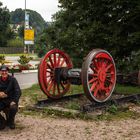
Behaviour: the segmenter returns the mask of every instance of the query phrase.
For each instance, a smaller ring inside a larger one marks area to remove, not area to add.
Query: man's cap
[[[2,65],[0,68],[0,71],[7,71],[5,70],[9,71],[9,69],[6,65]]]

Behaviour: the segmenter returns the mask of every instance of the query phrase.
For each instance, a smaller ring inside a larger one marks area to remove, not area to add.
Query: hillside
[[[30,13],[30,26],[32,26],[36,31],[37,32],[41,32],[44,28],[46,24],[45,20],[44,20],[40,14],[35,11],[27,9],[28,13]],[[17,9],[14,11],[10,12],[11,18],[11,24],[24,24],[24,21],[25,11],[21,9]]]

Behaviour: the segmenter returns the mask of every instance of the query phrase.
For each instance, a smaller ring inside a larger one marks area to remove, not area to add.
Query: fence
[[[24,48],[20,48],[10,47],[0,47],[0,54],[12,54],[23,53],[24,52]]]

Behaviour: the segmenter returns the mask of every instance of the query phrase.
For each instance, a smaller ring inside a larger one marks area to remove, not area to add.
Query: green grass
[[[22,90],[22,94],[21,99],[23,103],[24,101],[23,105],[26,105],[24,104],[29,105],[35,104],[38,100],[47,99],[47,97],[41,90],[39,85],[37,84],[33,85],[31,88],[25,89]]]
[[[0,56],[4,56],[2,55],[7,56],[20,56],[25,55],[37,58],[37,55],[35,54],[26,54],[23,53],[19,54],[0,54]]]
[[[78,119],[85,120],[89,121],[87,120],[100,121],[104,121],[104,120],[108,121],[119,120],[117,121],[131,118],[132,119],[136,119],[140,117],[140,113],[134,112],[135,111],[131,111],[127,108],[125,107],[117,108],[119,109],[115,112],[111,112],[107,110],[103,112],[103,113],[99,115],[95,115],[94,113],[84,113],[80,112],[76,113],[75,112],[59,110],[50,108],[48,107],[44,107],[43,109],[27,108],[23,109],[25,110],[20,111],[21,114],[33,116],[39,116],[45,118],[47,116],[55,118],[59,118],[63,119],[61,118]]]
[[[23,92],[22,96],[24,97],[26,96],[32,99],[37,98],[35,99],[40,99],[47,98],[47,97],[41,90],[39,85],[37,84],[34,85],[30,88],[22,90],[22,94]],[[116,85],[115,90],[115,92],[122,94],[129,94],[140,93],[140,87],[130,86]],[[68,93],[65,94],[67,95],[71,95],[79,93],[83,93],[84,92],[83,89],[82,85],[80,86],[78,86],[72,85]],[[72,104],[68,106],[77,106],[76,103],[70,103]]]
[[[115,88],[115,92],[122,94],[131,94],[140,93],[140,85],[139,87],[137,86],[126,86],[117,84]]]
[[[80,109],[80,103],[79,105],[78,101],[74,100],[76,101],[70,101],[67,103],[66,104],[64,107],[69,109],[78,110]]]
[[[22,90],[21,103],[24,104],[25,108],[19,112],[25,115],[32,115],[30,116],[38,115],[44,117],[48,116],[53,117],[68,118],[72,118],[77,119],[75,118],[86,120],[117,120],[131,118],[135,118],[133,119],[140,117],[140,113],[135,113],[137,112],[130,111],[128,107],[120,107],[113,105],[107,108],[102,114],[98,115],[93,115],[91,112],[91,114],[79,112],[80,113],[74,113],[70,111],[66,111],[49,108],[49,105],[45,108],[37,110],[35,109],[32,110],[27,108],[35,104],[38,100],[47,99],[47,97],[41,90],[38,84],[34,85],[30,88]],[[59,105],[61,107],[74,110],[79,110],[82,102],[83,103],[86,99],[88,102],[88,99],[84,96],[85,97],[73,99],[69,101],[62,101]],[[127,86],[117,85],[115,91],[115,92],[131,94],[136,93],[138,93],[140,88],[138,87]],[[74,94],[83,92],[82,86],[71,86],[71,88],[69,92],[65,95],[71,94]],[[58,104],[56,102],[56,104],[57,106]],[[54,105],[55,106],[55,102]]]
[[[30,104],[33,103],[37,102],[38,100],[47,99],[47,95],[44,94],[41,90],[39,85],[37,84],[35,85],[34,85],[30,88],[22,90],[22,99],[26,98],[24,97],[28,98],[28,100]],[[116,84],[115,92],[119,93],[120,94],[129,94],[140,93],[140,87],[127,86],[117,85]],[[73,99],[72,102],[70,101],[64,104],[66,105],[63,105],[67,108],[72,109],[79,109],[80,105],[80,104],[78,103],[83,101],[78,101],[78,99]],[[71,95],[79,93],[83,93],[83,88],[82,86],[78,86],[72,85],[68,93],[65,94],[67,95]]]
[[[130,118],[132,119],[136,119],[140,117],[140,113],[135,112],[128,110],[124,111],[118,111],[114,114],[106,112],[103,114],[95,116],[95,118],[93,119],[98,120],[105,120],[109,121],[114,120],[119,120],[117,121]]]

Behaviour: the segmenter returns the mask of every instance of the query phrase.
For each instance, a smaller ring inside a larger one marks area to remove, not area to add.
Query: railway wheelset
[[[81,69],[74,69],[73,66],[72,62],[70,58],[67,54],[62,51],[58,49],[53,49],[46,53],[46,54],[40,63],[38,73],[38,79],[40,87],[47,97],[53,100],[58,99],[62,97],[69,91],[70,87],[71,84],[76,85],[83,85],[83,89],[86,96],[91,102],[102,103],[108,101],[111,96],[115,86],[116,82],[116,70],[114,61],[112,57],[107,51],[100,49],[93,49],[84,59],[84,61]]]

